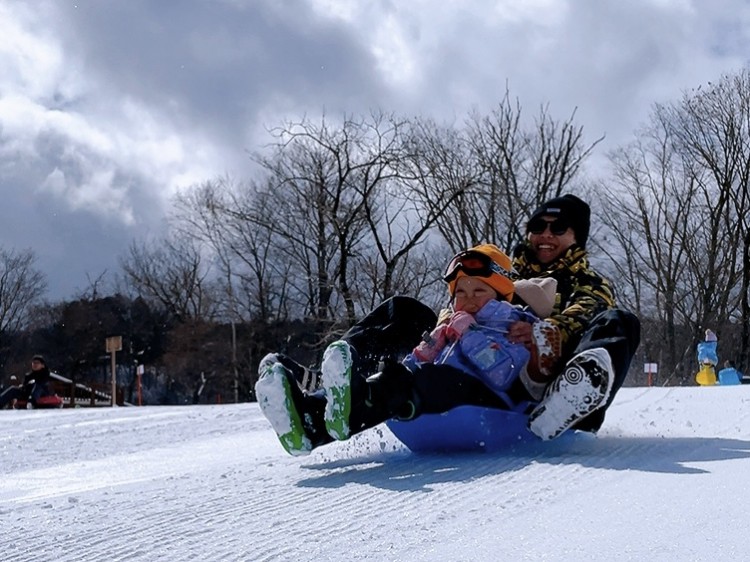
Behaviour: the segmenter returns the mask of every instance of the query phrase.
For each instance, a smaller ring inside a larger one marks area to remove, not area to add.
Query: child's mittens
[[[446,327],[445,337],[450,341],[456,341],[472,326],[476,324],[476,321],[472,315],[463,311],[456,311],[451,317]]]
[[[447,325],[443,324],[438,326],[430,333],[424,333],[422,342],[412,351],[417,360],[421,362],[433,362],[447,343],[446,335]]]
[[[415,358],[421,362],[434,362],[447,343],[457,341],[476,321],[472,315],[466,312],[460,311],[453,313],[446,323],[439,324],[429,335],[425,332],[423,340],[413,351]]]

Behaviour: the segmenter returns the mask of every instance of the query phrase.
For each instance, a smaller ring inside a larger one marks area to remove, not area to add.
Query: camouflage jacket
[[[570,357],[591,320],[601,312],[615,307],[614,293],[609,282],[589,266],[587,252],[577,245],[571,246],[562,256],[552,263],[544,265],[537,261],[531,248],[526,242],[518,246],[514,252],[513,264],[519,278],[526,279],[541,277],[551,277],[557,280],[557,292],[553,313],[547,320],[559,327],[562,338],[562,356],[565,360]]]

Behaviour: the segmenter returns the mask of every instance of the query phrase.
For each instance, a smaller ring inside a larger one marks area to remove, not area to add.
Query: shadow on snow
[[[373,454],[363,457],[326,461],[321,463],[304,465],[305,469],[325,471],[322,475],[302,479],[296,484],[301,487],[336,488],[351,483],[367,484],[389,490],[430,491],[430,485],[453,482],[464,482],[488,476],[517,471],[533,464],[574,465],[593,469],[639,471],[690,475],[708,473],[710,468],[690,466],[692,464],[750,458],[750,441],[718,438],[599,437],[575,432],[548,443],[538,442],[522,443],[502,452],[484,453],[413,454],[407,451]]]

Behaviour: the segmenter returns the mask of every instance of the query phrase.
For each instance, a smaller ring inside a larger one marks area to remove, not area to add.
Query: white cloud
[[[81,182],[70,178],[60,169],[56,168],[49,174],[40,187],[40,191],[45,191],[69,202],[74,209],[81,209],[94,213],[101,213],[107,216],[117,216],[126,224],[134,224],[133,209],[125,202],[126,194],[123,188],[113,187],[116,172],[114,168],[103,169],[98,166],[92,166],[90,162],[86,162],[85,179]]]
[[[162,204],[179,189],[203,180],[216,172],[211,166],[218,158],[206,141],[179,134],[145,108],[129,101],[122,101],[119,113],[108,121],[78,112],[50,109],[30,99],[19,96],[0,97],[0,122],[5,140],[0,146],[0,162],[21,158],[29,159],[42,168],[51,165],[50,177],[55,178],[62,173],[65,179],[63,190],[60,181],[45,182],[41,187],[74,210],[84,209],[108,215],[132,225],[134,212],[127,192],[139,181],[159,186]],[[72,177],[62,172],[58,164],[52,165],[58,159],[77,173]],[[46,150],[51,142],[60,149],[55,156]]]
[[[0,62],[4,72],[3,80],[0,84],[0,93],[4,94],[21,89],[33,98],[45,96],[56,88],[64,61],[58,44],[42,30],[33,27],[32,7],[24,4],[14,5],[0,5],[0,36],[4,37],[0,45]]]

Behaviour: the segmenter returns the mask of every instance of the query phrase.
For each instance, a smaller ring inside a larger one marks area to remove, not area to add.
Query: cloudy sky
[[[32,249],[49,281],[50,300],[74,297],[104,272],[116,273],[118,260],[134,238],[158,234],[174,192],[226,173],[239,179],[251,173],[247,152],[259,150],[269,140],[264,130],[290,117],[368,113],[371,108],[460,122],[472,108],[487,112],[498,104],[507,86],[530,115],[546,102],[554,119],[567,119],[574,110],[589,142],[605,134],[598,155],[628,140],[655,102],[677,100],[683,91],[743,68],[750,55],[750,7],[745,0],[523,0],[179,0],[4,0],[0,1],[0,245],[6,249]]]

